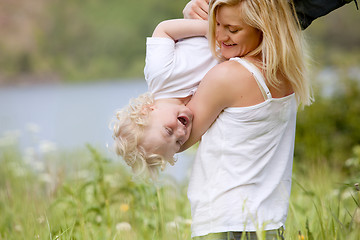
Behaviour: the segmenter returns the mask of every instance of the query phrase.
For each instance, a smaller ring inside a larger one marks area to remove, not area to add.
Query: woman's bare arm
[[[236,92],[232,91],[234,79],[232,71],[228,71],[227,67],[228,63],[226,62],[216,66],[207,73],[201,82],[195,94],[187,105],[192,111],[194,115],[191,134],[187,142],[182,145],[180,152],[185,150],[200,140],[201,136],[205,133],[221,112],[225,108],[233,105],[233,103],[236,98]]]
[[[189,139],[183,145],[179,151],[184,151],[200,140],[201,136],[207,131],[219,115],[225,108],[232,107],[244,107],[254,105],[264,101],[262,94],[254,77],[248,70],[236,61],[226,61],[217,65],[209,71],[201,82],[195,94],[187,105],[192,111],[194,115],[192,129]]]

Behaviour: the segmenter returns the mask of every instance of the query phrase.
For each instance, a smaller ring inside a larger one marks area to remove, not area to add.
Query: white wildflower
[[[97,215],[95,219],[95,220],[97,223],[101,223],[102,221],[102,217],[99,215]]]
[[[91,172],[87,170],[81,170],[77,172],[77,177],[80,179],[85,179],[85,180],[90,178],[91,176]]]
[[[6,131],[0,139],[0,147],[5,147],[12,146],[16,145],[21,134],[20,130],[12,130],[10,131]]]
[[[57,148],[55,143],[52,142],[47,140],[42,140],[44,141],[41,141],[39,145],[39,149],[42,154],[45,154],[56,151]]]
[[[17,224],[17,225],[14,226],[14,230],[17,232],[22,232],[23,230],[22,226]]]
[[[342,201],[343,200],[352,198],[352,192],[350,191],[344,191],[341,196]]]
[[[182,224],[186,226],[190,226],[192,224],[192,220],[190,219],[184,219],[184,218],[180,216],[176,216],[173,221],[167,223],[166,226],[169,230],[173,230],[174,229],[179,228],[179,225]]]
[[[183,217],[179,216],[176,216],[174,219],[175,222],[182,223],[184,221]]]
[[[44,182],[45,183],[51,183],[49,184],[53,183],[53,178],[50,174],[46,173],[44,173],[39,176],[40,181]]]
[[[24,167],[20,167],[20,166],[14,169],[13,170],[14,175],[17,177],[21,177],[25,176],[27,172],[25,168],[24,170]]]
[[[112,187],[116,187],[118,184],[118,182],[115,176],[110,174],[106,174],[104,177],[104,181],[110,185]]]
[[[360,208],[358,207],[357,207],[354,214],[353,218],[355,223],[358,223],[356,224],[360,225]]]
[[[34,123],[28,123],[26,126],[26,128],[30,133],[37,134],[40,130],[40,126]]]
[[[44,223],[45,221],[45,220],[44,216],[41,216],[37,218],[37,222],[40,224]]]
[[[121,223],[117,223],[116,226],[117,231],[130,231],[131,229],[131,225],[127,222],[119,222]]]
[[[26,147],[24,151],[23,158],[24,163],[29,164],[29,165],[32,164],[32,163],[35,159],[36,154],[35,149],[31,147]]]
[[[190,226],[192,223],[192,219],[185,219],[183,223],[187,226]]]
[[[178,222],[174,221],[172,221],[167,223],[166,224],[166,228],[171,231],[171,230],[179,228],[179,226]]]
[[[43,172],[45,170],[45,166],[44,162],[40,161],[34,161],[31,165],[34,169],[35,170],[39,172]]]

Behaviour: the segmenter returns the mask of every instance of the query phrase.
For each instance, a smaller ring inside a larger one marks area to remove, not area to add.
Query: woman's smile
[[[227,48],[232,47],[238,44],[228,44],[224,42],[222,42],[223,47]]]

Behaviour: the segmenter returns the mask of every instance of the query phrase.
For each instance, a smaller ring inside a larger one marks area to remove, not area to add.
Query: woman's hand
[[[189,19],[198,19],[207,20],[208,18],[208,12],[209,4],[209,0],[191,0],[185,7],[183,10],[183,12],[184,18]]]

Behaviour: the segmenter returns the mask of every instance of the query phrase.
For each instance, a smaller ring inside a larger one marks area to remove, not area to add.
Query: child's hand
[[[185,7],[183,10],[183,12],[184,18],[189,19],[198,19],[207,20],[208,18],[208,12],[209,4],[209,0],[191,0]]]

